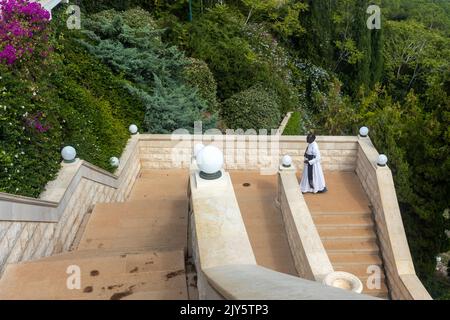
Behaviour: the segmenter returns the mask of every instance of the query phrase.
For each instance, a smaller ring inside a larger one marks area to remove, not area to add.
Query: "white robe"
[[[321,159],[320,153],[318,145],[315,141],[313,143],[309,144],[306,153],[309,155],[313,155],[316,157],[308,162],[313,165],[313,184],[314,188],[311,188],[309,183],[308,176],[308,164],[304,163],[304,168],[300,185],[302,192],[312,192],[316,193],[323,190],[326,186],[322,168],[320,163]],[[307,160],[306,158],[303,160]]]

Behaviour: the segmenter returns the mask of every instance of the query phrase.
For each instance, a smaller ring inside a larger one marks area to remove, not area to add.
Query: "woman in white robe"
[[[305,163],[301,181],[300,186],[303,193],[311,192],[315,193],[319,193],[326,192],[327,190],[322,168],[320,163],[321,159],[320,152],[317,142],[315,142],[315,137],[313,134],[309,134],[307,137],[308,146],[305,152]]]

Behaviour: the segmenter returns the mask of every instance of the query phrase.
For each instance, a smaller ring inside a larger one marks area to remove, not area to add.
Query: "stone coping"
[[[244,138],[244,140],[254,140],[255,135],[235,135],[237,134],[230,135],[222,134],[224,135],[212,134],[199,135],[191,134],[140,134],[139,141],[153,141],[157,140],[166,141],[191,141],[200,142],[201,140],[205,140],[209,141],[213,140],[235,140]],[[357,136],[317,136],[316,139],[317,142],[325,142],[348,143],[358,143],[359,140]],[[268,135],[268,137],[272,137],[275,139],[279,139],[280,142],[295,142],[306,143],[306,135],[292,136]]]
[[[193,231],[195,234],[197,253],[197,261],[201,266],[201,268],[208,268],[230,264],[256,264],[256,259],[253,252],[239,208],[229,173],[223,172],[222,178],[215,180],[203,180],[201,184],[195,182],[199,177],[196,170],[191,172],[190,177],[190,192],[193,214]]]
[[[317,281],[322,281],[326,276],[334,271],[333,267],[328,256],[313,220],[309,209],[298,185],[298,181],[294,170],[285,169],[280,171],[278,175],[278,200],[293,258],[298,274],[304,278]]]
[[[202,270],[212,287],[216,289],[224,298],[232,300],[382,300],[371,296],[355,293],[345,290],[325,285],[321,283],[278,272],[256,265],[226,265]]]
[[[88,179],[107,186],[117,189],[122,181],[122,172],[127,166],[133,152],[137,150],[139,140],[139,136],[137,135],[130,138],[124,151],[120,159],[120,164],[115,175],[111,173],[85,161],[77,159],[74,163],[62,163],[61,168],[55,180],[49,182],[46,186],[46,190],[41,194],[39,199],[8,194],[4,193],[0,193],[0,221],[52,222],[58,222],[61,215],[68,204],[73,193],[82,179]]]
[[[359,148],[358,155],[364,163],[371,165],[357,164],[365,167],[364,170],[368,170],[366,177],[359,177],[373,206],[377,230],[379,237],[385,268],[387,272],[387,278],[391,295],[395,298],[402,298],[416,300],[428,300],[432,298],[416,275],[404,228],[393,179],[391,171],[388,166],[381,167],[377,165],[377,161],[379,154],[373,144],[369,137],[358,137]]]

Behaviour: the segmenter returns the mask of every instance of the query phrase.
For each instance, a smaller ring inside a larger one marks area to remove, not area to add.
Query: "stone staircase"
[[[84,229],[81,233],[75,250],[32,261],[8,265],[0,281],[0,299],[133,299],[188,299],[189,295],[186,282],[185,255],[187,247],[187,219],[188,206],[186,194],[188,171],[176,170],[154,170],[141,172],[139,177],[136,181],[128,201],[124,203],[100,203],[95,206]],[[80,289],[68,289],[67,282],[71,276],[70,267],[79,266],[81,284]]]
[[[349,272],[357,276],[362,282],[364,287],[363,293],[385,299],[389,298],[389,292],[386,285],[384,269],[376,233],[375,226],[367,197],[359,186],[358,178],[351,172],[330,172],[325,174],[329,191],[324,194],[306,194],[305,198],[325,248],[335,271],[342,271]],[[381,271],[381,287],[369,289],[367,283],[368,277],[373,274],[367,269],[371,266],[378,266]]]

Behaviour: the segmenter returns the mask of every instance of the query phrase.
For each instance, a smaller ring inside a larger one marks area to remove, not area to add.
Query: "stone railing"
[[[282,214],[287,237],[296,269],[300,277],[311,280],[322,281],[326,276],[334,271],[333,267],[326,252],[315,225],[308,207],[300,190],[295,172],[295,169],[282,169],[278,175],[278,204]]]
[[[282,135],[293,113],[294,112],[288,112],[284,118],[283,119],[278,129],[277,128],[277,133],[278,135]]]
[[[225,169],[262,170],[269,174],[277,174],[280,158],[285,154],[289,154],[293,159],[294,164],[298,166],[303,165],[303,155],[307,145],[305,136],[283,136],[275,135],[264,138],[260,136],[250,135],[207,135],[203,136],[189,135],[157,135],[143,134],[140,138],[140,150],[142,169],[190,168],[193,144],[200,142],[215,145],[224,151]],[[322,158],[321,162],[324,170],[354,171],[356,167],[356,160],[358,148],[358,138],[353,136],[320,136],[316,138],[320,146]]]
[[[329,299],[358,300],[375,298],[324,285],[318,282],[312,281],[273,271],[257,265],[256,261],[237,202],[229,175],[224,171],[221,179],[208,181],[199,178],[198,172],[192,170],[190,176],[189,190],[190,206],[190,251],[196,266],[198,279],[197,284],[200,299],[299,299],[308,299],[312,300]]]
[[[98,202],[116,202],[124,201],[128,195],[140,169],[138,149],[139,136],[135,135],[130,139],[124,152],[121,157],[119,167],[114,175],[89,163],[81,160],[68,164],[63,163],[60,172],[55,180],[47,184],[46,191],[42,193],[39,199],[23,197],[0,193],[0,275],[7,263],[13,263],[26,260],[35,259],[68,250],[84,217],[93,207]]]
[[[203,270],[210,285],[217,291],[216,295],[223,298],[231,300],[378,300],[378,299],[367,295],[354,293],[341,289],[323,285],[321,283],[278,272],[256,265],[225,265]],[[216,298],[212,293],[212,298]]]
[[[359,138],[358,143],[358,151],[356,167],[356,172],[370,200],[374,213],[378,236],[379,240],[390,293],[393,299],[406,299],[410,300],[431,299],[429,294],[424,287],[416,275],[404,229],[391,171],[387,166],[381,167],[377,165],[377,160],[379,155],[369,138]]]

